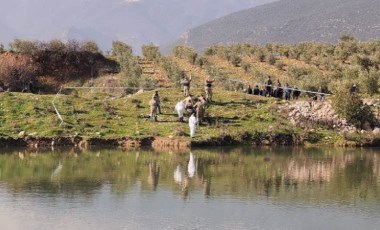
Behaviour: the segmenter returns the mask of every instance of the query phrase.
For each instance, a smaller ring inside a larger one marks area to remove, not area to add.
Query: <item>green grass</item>
[[[178,100],[183,99],[181,89],[160,89],[159,93],[161,98],[163,115],[159,115],[157,123],[143,117],[149,114],[148,102],[154,92],[146,92],[131,96],[113,97],[105,93],[97,91],[90,92],[86,91],[79,91],[77,95],[59,95],[55,103],[64,120],[63,124],[59,126],[60,122],[52,105],[53,95],[38,95],[18,93],[0,93],[1,106],[0,119],[0,136],[17,137],[21,131],[25,131],[29,134],[46,137],[61,136],[80,136],[86,138],[94,137],[109,138],[118,138],[122,137],[139,138],[156,136],[165,137],[174,136],[179,133],[184,133],[177,138],[190,140],[188,124],[178,122],[178,117],[174,111],[174,107]],[[211,122],[206,122],[197,129],[196,136],[192,141],[206,141],[210,139],[228,135],[235,139],[239,139],[242,135],[254,135],[258,133],[270,133],[274,134],[293,133],[301,133],[302,131],[288,125],[288,121],[277,112],[277,107],[280,102],[275,99],[225,91],[216,91],[214,95],[214,101],[206,111],[206,115]],[[200,89],[195,89],[192,95],[199,95],[204,92]],[[325,133],[330,131],[321,130]]]

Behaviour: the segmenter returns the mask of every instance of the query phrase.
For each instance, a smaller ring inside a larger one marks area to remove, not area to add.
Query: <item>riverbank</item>
[[[63,119],[62,125],[52,104],[55,95],[40,95],[21,93],[0,93],[0,147],[14,146],[37,147],[60,146],[75,146],[83,148],[99,145],[126,147],[152,146],[159,148],[178,148],[194,146],[262,145],[303,145],[380,146],[380,135],[370,131],[358,130],[347,132],[342,132],[319,121],[309,122],[303,118],[301,127],[289,114],[285,108],[291,108],[291,112],[295,113],[295,102],[287,103],[276,99],[225,91],[216,91],[214,97],[214,102],[207,108],[204,122],[198,127],[194,138],[189,138],[189,130],[187,122],[181,123],[174,111],[174,106],[178,100],[182,99],[182,92],[178,89],[160,89],[159,93],[161,97],[163,114],[158,116],[157,123],[146,118],[149,111],[148,101],[152,96],[153,92],[144,92],[133,95],[127,95],[123,92],[107,91],[73,91],[57,96],[55,102],[56,107]],[[194,89],[193,96],[202,94],[202,89]]]

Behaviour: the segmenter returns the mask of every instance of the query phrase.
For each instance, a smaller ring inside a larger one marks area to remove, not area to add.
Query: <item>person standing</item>
[[[187,77],[185,73],[186,72],[182,72],[183,77],[181,81],[181,85],[182,84],[184,88],[183,87],[184,91],[184,96],[187,97],[190,95],[190,85],[192,78],[190,74],[190,77]]]
[[[253,94],[253,91],[250,85],[249,85],[247,90],[247,94]]]
[[[320,99],[320,101],[324,101],[324,99],[325,95],[321,86],[320,86],[318,90],[318,94]]]
[[[285,100],[288,101],[290,100],[291,90],[289,87],[288,83],[286,83],[285,86]]]
[[[150,112],[150,119],[154,119],[152,120],[157,121],[157,103],[154,97],[154,95],[150,101],[149,100]]]
[[[155,91],[154,96],[153,94],[153,98],[156,102],[159,115],[160,114],[162,114],[161,109],[160,102],[160,98],[158,92],[159,91]]]
[[[271,76],[268,76],[267,82],[265,83],[266,87],[266,96],[269,96],[270,97],[272,93],[272,83],[273,85],[271,78]]]
[[[207,77],[205,81],[205,86],[206,100],[210,102],[212,101],[212,95],[213,97],[212,89],[212,85],[215,80],[216,79],[212,79],[209,77]]]

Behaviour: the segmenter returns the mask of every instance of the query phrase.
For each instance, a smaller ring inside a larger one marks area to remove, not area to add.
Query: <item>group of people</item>
[[[193,78],[187,76],[183,72],[183,77],[180,83],[183,85],[183,90],[185,99],[178,102],[175,108],[178,114],[180,122],[183,122],[185,113],[191,117],[193,114],[196,119],[196,124],[198,125],[203,122],[205,111],[209,104],[212,100],[212,85],[216,79],[211,79],[209,76],[205,81],[205,92],[206,96],[202,95],[204,94],[194,97],[190,94],[190,85]],[[157,114],[162,114],[161,109],[161,104],[159,95],[157,90],[155,91],[149,103],[150,109],[150,118],[157,121]]]
[[[270,76],[269,75],[268,80],[267,80],[262,88],[261,89],[257,84],[253,90],[250,85],[246,91],[249,94],[258,95],[266,97],[275,97],[281,99],[283,99],[285,93],[285,100],[289,101],[293,97],[294,100],[298,100],[299,96],[300,96],[301,92],[296,86],[292,88],[286,83],[284,87],[282,86],[280,81],[278,79],[276,85],[274,85]]]
[[[186,72],[182,72],[182,78],[180,82],[183,86],[184,96],[187,97],[190,95],[190,86],[192,79],[192,75],[188,76],[184,73]],[[212,101],[212,95],[213,97],[212,90],[212,84],[214,83],[215,79],[211,79],[210,77],[207,77],[204,84],[206,97],[205,97],[207,101]]]

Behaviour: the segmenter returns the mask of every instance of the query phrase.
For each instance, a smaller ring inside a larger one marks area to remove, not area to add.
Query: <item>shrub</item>
[[[10,56],[6,58],[0,58],[0,81],[3,83],[4,87],[8,88],[12,91],[21,91],[29,86],[29,82],[33,80],[37,75],[39,70],[38,66],[32,59],[22,55],[13,55],[15,56]]]
[[[361,129],[368,125],[373,127],[376,123],[375,117],[371,109],[368,105],[364,105],[359,93],[349,93],[349,86],[342,86],[336,93],[333,101],[333,105],[336,112],[350,123]]]
[[[151,61],[156,60],[158,60],[161,56],[159,49],[159,47],[152,44],[148,45],[143,45],[142,47],[142,51],[143,55],[146,59]]]
[[[277,60],[274,65],[275,65],[275,67],[279,70],[284,70],[284,68],[286,65],[281,61]]]
[[[234,55],[230,56],[229,60],[232,65],[236,67],[240,66],[242,61],[242,58],[240,56],[233,54]]]
[[[378,93],[379,81],[379,72],[374,69],[372,69],[368,72],[366,71],[362,71],[360,75],[360,79],[363,83],[365,90],[365,92],[372,96],[373,95]]]

